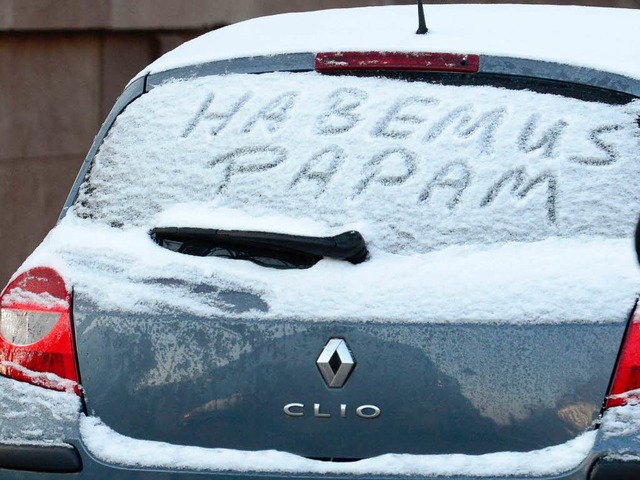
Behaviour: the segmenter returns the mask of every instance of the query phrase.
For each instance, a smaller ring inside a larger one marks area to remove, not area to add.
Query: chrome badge
[[[316,363],[324,380],[330,388],[339,388],[343,387],[354,368],[356,363],[345,341],[339,338],[332,338],[326,345],[317,360]]]

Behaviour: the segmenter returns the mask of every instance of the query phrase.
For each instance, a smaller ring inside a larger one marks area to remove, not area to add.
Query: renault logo
[[[318,358],[316,362],[322,376],[327,384],[331,388],[339,388],[343,387],[354,368],[356,363],[345,341],[339,338],[332,338],[326,345]]]

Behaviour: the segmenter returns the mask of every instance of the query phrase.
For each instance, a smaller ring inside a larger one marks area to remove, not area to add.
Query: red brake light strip
[[[321,72],[364,70],[387,70],[444,72],[477,73],[479,68],[479,56],[468,54],[434,53],[375,52],[324,52],[316,54],[315,70]]]

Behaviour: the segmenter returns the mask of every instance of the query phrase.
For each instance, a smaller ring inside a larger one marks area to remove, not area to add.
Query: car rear
[[[633,399],[615,396],[638,388],[634,309],[638,291],[638,269],[631,242],[640,204],[636,185],[640,106],[631,92],[544,78],[547,65],[539,64],[540,76],[483,71],[483,55],[359,51],[317,53],[252,59],[263,70],[246,74],[244,61],[162,74],[130,85],[135,99],[119,114],[74,190],[65,217],[2,294],[5,375],[57,390],[72,405],[82,397],[78,435],[51,433],[60,444],[72,445],[84,460],[84,474],[126,476],[134,468],[151,477],[209,471],[266,475],[386,475],[585,478],[595,459],[620,443],[633,453],[632,432],[614,428],[634,417]],[[362,263],[310,253],[308,245],[334,239],[343,232],[359,232],[369,252]],[[58,339],[72,366],[55,370],[21,360],[56,353]],[[24,340],[32,324],[44,322],[63,333]],[[602,424],[602,406],[607,406],[624,420]]]

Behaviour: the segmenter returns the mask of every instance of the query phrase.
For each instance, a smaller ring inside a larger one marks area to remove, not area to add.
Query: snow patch
[[[146,229],[134,228],[124,230],[100,225],[68,215],[32,256],[34,262],[41,256],[43,264],[52,254],[73,266],[72,280],[76,292],[105,310],[128,312],[182,311],[204,316],[217,315],[259,320],[295,318],[301,321],[339,320],[344,321],[402,322],[533,323],[608,322],[626,319],[639,291],[639,274],[630,239],[548,239],[540,242],[455,246],[426,254],[403,256],[372,250],[370,260],[357,266],[333,260],[323,260],[311,269],[283,271],[264,268],[245,261],[188,256],[166,250],[153,243]],[[258,299],[265,308],[240,311],[225,299],[224,291],[243,292]],[[216,289],[206,296],[198,293],[197,285],[208,285]]]
[[[327,225],[307,218],[293,218],[283,215],[274,214],[259,216],[252,215],[242,210],[223,207],[215,208],[215,204],[184,203],[176,205],[160,212],[152,223],[157,227],[180,227],[212,229],[267,231],[275,233],[294,234],[303,231],[306,235],[321,236],[327,236],[333,234]]]
[[[49,292],[36,293],[25,290],[19,287],[14,287],[3,295],[2,300],[2,306],[7,307],[18,304],[23,304],[42,307],[49,309],[68,309],[69,305],[68,301],[64,299],[60,299],[53,296]]]
[[[564,444],[529,452],[502,452],[475,456],[458,454],[446,455],[422,455],[390,454],[351,463],[335,463],[315,461],[287,453],[272,450],[266,451],[243,451],[227,449],[210,449],[134,439],[118,434],[95,417],[82,417],[80,428],[82,440],[92,454],[106,462],[135,467],[222,471],[339,474],[398,475],[471,475],[475,476],[530,475],[540,476],[556,474],[576,468],[586,458],[595,443],[596,431],[587,432]]]
[[[600,429],[605,439],[616,437],[633,437],[640,440],[640,405],[636,399],[632,399],[629,404],[609,409],[604,413]]]
[[[77,395],[70,393],[53,391],[0,376],[0,443],[31,444],[61,444],[73,435],[73,429],[77,429],[79,412],[81,408],[80,399]]]
[[[28,377],[33,384],[37,386],[49,387],[53,387],[64,390],[66,392],[73,393],[78,384],[74,381],[63,378],[51,372],[39,372],[31,370],[19,364],[9,361],[1,360],[0,365],[17,371]]]

